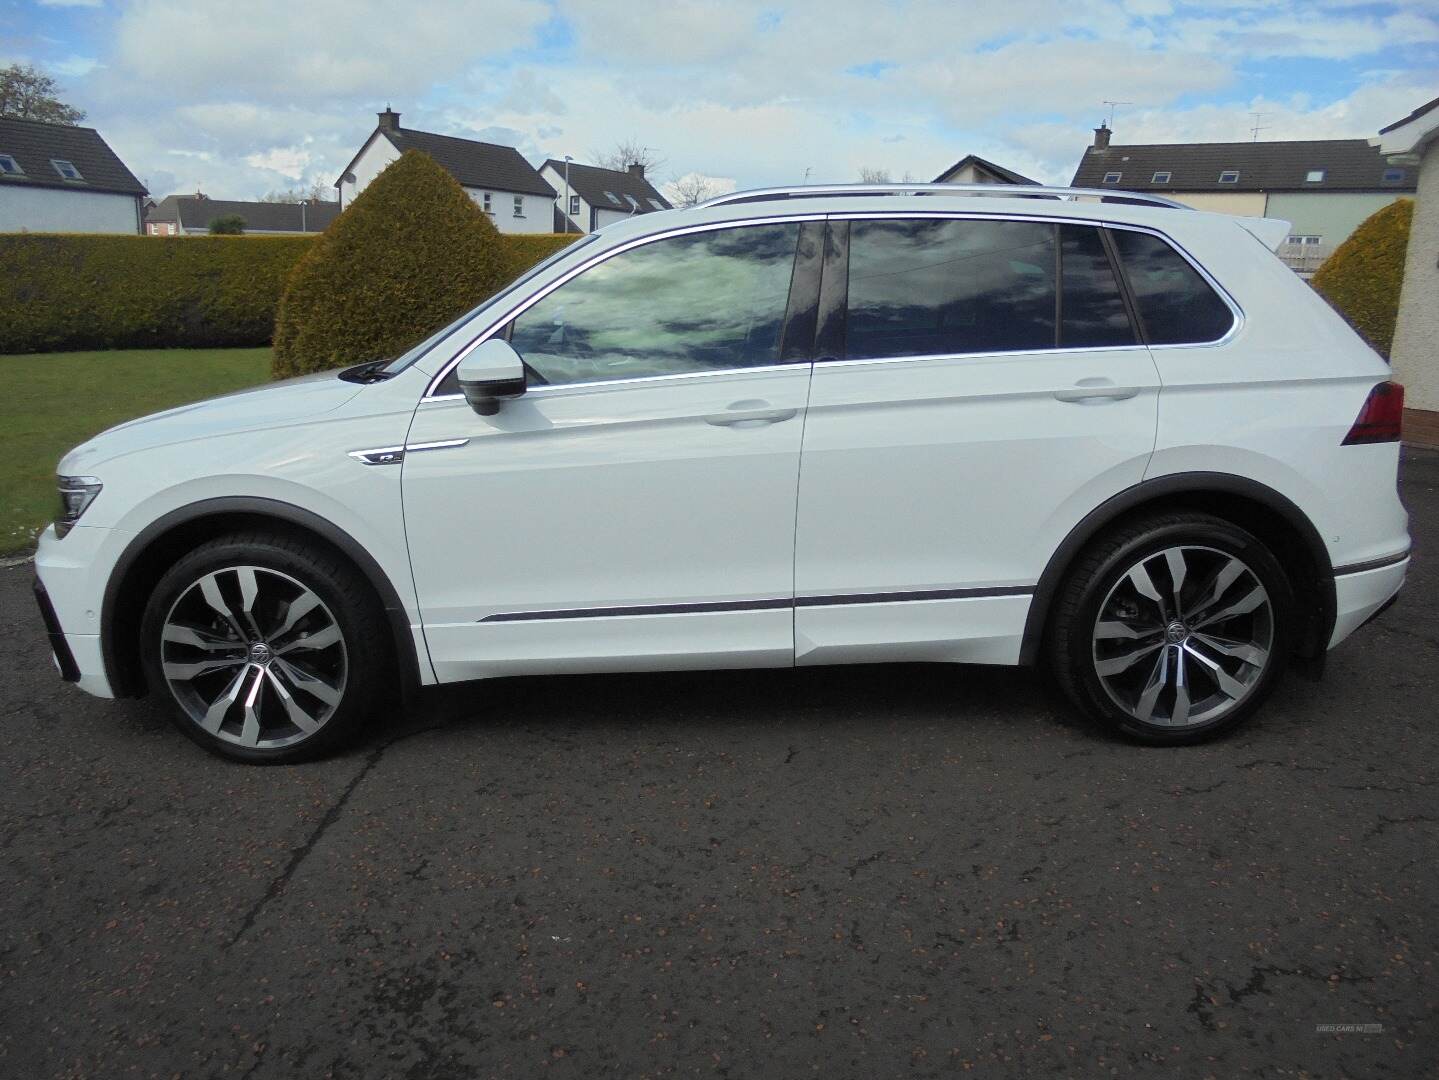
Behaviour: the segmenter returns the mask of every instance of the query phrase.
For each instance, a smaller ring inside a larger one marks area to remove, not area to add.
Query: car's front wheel
[[[353,568],[331,553],[313,550],[295,538],[263,533],[219,537],[198,547],[176,563],[154,589],[142,621],[142,652],[151,689],[165,691],[174,703],[173,719],[189,737],[218,754],[253,763],[283,763],[314,758],[353,736],[383,693],[386,665],[384,620],[369,586]]]
[[[1168,745],[1201,741],[1233,728],[1251,715],[1274,686],[1290,647],[1293,603],[1288,579],[1272,552],[1255,535],[1209,513],[1187,512],[1143,518],[1113,531],[1092,544],[1079,559],[1059,592],[1050,628],[1049,657],[1058,684],[1081,710],[1108,726],[1140,741]]]

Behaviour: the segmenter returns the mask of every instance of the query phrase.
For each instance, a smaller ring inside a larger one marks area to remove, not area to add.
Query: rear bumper
[[[1338,568],[1335,575],[1336,617],[1334,629],[1329,642],[1329,648],[1333,648],[1376,615],[1395,599],[1405,580],[1410,560],[1407,552],[1388,560],[1379,560],[1365,568],[1345,572],[1345,568]]]

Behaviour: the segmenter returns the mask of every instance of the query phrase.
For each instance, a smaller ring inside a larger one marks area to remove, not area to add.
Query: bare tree
[[[335,190],[333,186],[317,179],[306,185],[302,184],[291,188],[272,191],[261,197],[259,201],[268,203],[297,204],[305,202],[335,202]]]
[[[891,182],[891,176],[887,169],[864,166],[860,170],[860,181],[863,183],[887,183]]]
[[[693,172],[684,176],[673,178],[665,187],[667,197],[677,208],[689,208],[723,193],[723,187],[712,178]]]
[[[85,118],[86,112],[59,101],[57,84],[53,78],[33,66],[13,64],[0,70],[0,117],[31,120],[73,126]]]
[[[638,140],[632,138],[621,142],[608,152],[591,152],[597,166],[617,171],[625,171],[630,164],[640,164],[647,175],[658,171],[666,162],[664,158],[658,156],[654,148],[646,147],[640,144]]]

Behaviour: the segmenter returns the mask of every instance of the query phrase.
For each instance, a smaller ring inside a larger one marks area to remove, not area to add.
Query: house
[[[1406,386],[1406,407],[1403,422],[1405,440],[1439,447],[1439,264],[1435,264],[1439,243],[1439,98],[1433,99],[1400,120],[1381,129],[1373,142],[1388,166],[1417,176],[1416,201],[1412,220],[1390,361],[1398,380]]]
[[[1363,221],[1383,206],[1416,190],[1416,171],[1411,167],[1391,166],[1366,139],[1176,144],[1111,145],[1112,130],[1101,123],[1075,172],[1073,186],[1159,193],[1196,208],[1230,214],[1278,218],[1291,222],[1291,235],[1278,254],[1306,277]]]
[[[554,215],[554,231],[589,233],[613,221],[634,215],[672,209],[671,205],[645,178],[643,164],[632,164],[622,171],[575,163],[549,159],[541,166],[540,174],[557,193]]]
[[[400,114],[388,109],[378,114],[377,126],[335,183],[339,193],[339,204],[342,209],[384,169],[406,150],[416,149],[427,153],[456,179],[503,233],[550,233],[554,225],[553,204],[557,194],[515,148],[400,127]]]
[[[970,154],[956,162],[934,179],[933,183],[982,184],[1038,185],[1036,181],[976,155]]]
[[[193,195],[169,195],[146,211],[143,228],[147,235],[170,236],[208,235],[210,222],[219,217],[238,216],[245,222],[244,230],[246,234],[284,235],[322,232],[339,214],[339,205],[333,202],[311,201],[296,204],[219,200],[197,193]]]
[[[142,203],[148,192],[94,129],[7,118],[0,120],[0,232],[66,232],[135,234],[141,231]]]

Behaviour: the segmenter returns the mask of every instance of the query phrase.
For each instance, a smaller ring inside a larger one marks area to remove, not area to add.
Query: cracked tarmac
[[[301,767],[257,770],[212,759],[173,730],[154,704],[93,701],[54,679],[25,567],[0,569],[0,830],[0,1077],[377,1077],[942,1076],[974,1067],[995,1075],[1410,1077],[1439,1074],[1439,876],[1437,872],[1439,577],[1425,554],[1439,543],[1439,454],[1409,453],[1403,483],[1418,555],[1401,602],[1333,654],[1323,683],[1289,677],[1254,724],[1221,743],[1172,752],[1113,742],[1066,716],[1031,672],[926,666],[516,680],[438,691],[409,716],[393,716],[347,755]]]

